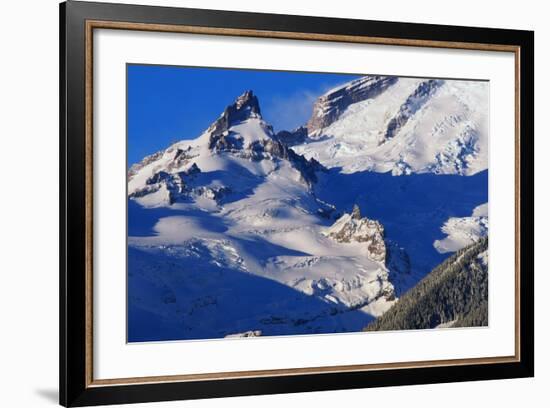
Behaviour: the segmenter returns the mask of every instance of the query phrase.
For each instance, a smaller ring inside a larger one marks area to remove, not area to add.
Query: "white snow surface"
[[[474,209],[471,217],[453,217],[448,219],[441,229],[447,236],[443,239],[434,241],[434,246],[438,252],[442,253],[455,252],[477,241],[481,238],[487,236],[488,232],[488,203],[479,206]]]
[[[130,170],[128,181],[128,207],[129,341],[242,337],[358,331],[393,305],[402,289],[410,287],[443,258],[440,254],[457,250],[487,233],[487,206],[476,206],[471,217],[448,217],[457,213],[463,214],[487,198],[477,190],[463,196],[464,188],[484,186],[486,174],[477,174],[487,168],[486,123],[487,84],[480,82],[446,81],[387,141],[384,137],[386,127],[405,102],[415,103],[411,95],[423,80],[402,78],[374,98],[350,105],[334,123],[309,138],[306,143],[292,148],[299,154],[317,159],[330,170],[316,173],[318,182],[310,186],[292,161],[266,154],[260,159],[251,157],[249,147],[273,140],[273,132],[258,114],[231,125],[224,135],[239,149],[224,151],[210,148],[211,130],[204,131],[197,139],[181,141],[147,158]],[[338,242],[326,236],[348,218],[340,216],[355,203],[366,209],[369,220],[379,221],[394,241],[389,259],[373,259],[365,249],[365,242]],[[433,242],[440,228],[448,237]],[[169,176],[173,185],[153,180]],[[394,175],[411,174],[408,178],[381,174],[391,170]],[[440,174],[449,174],[456,178],[441,180]]]
[[[158,155],[158,159],[140,168],[129,179],[129,194],[140,190],[154,174],[160,171],[175,174],[196,164],[201,171],[185,182],[196,191],[205,188],[224,188],[231,192],[219,201],[208,195],[189,194],[189,199],[169,203],[167,189],[129,199],[130,216],[129,225],[136,226],[149,216],[152,222],[137,233],[129,231],[130,302],[135,316],[161,315],[165,325],[157,330],[166,336],[186,339],[234,336],[261,331],[262,335],[289,334],[360,330],[394,303],[393,290],[385,264],[369,258],[363,243],[336,243],[322,233],[335,221],[317,216],[321,205],[288,160],[275,158],[254,161],[239,152],[215,152],[208,149],[208,136],[206,132],[196,140],[177,143]],[[232,137],[242,138],[245,149],[251,142],[271,138],[260,118],[251,118],[230,129]],[[192,159],[179,168],[171,165],[178,149],[185,150]]]
[[[379,172],[389,172],[397,175],[411,173],[459,174],[472,175],[487,168],[488,158],[488,111],[489,87],[487,82],[477,81],[443,80],[442,84],[427,100],[418,106],[412,94],[425,79],[409,78],[399,78],[396,83],[374,98],[361,101],[348,106],[337,121],[318,131],[303,144],[292,147],[296,152],[314,158],[329,168],[341,167],[343,172],[350,173],[367,170]],[[385,134],[391,120],[396,117],[403,106],[417,111],[405,122],[391,139],[385,140]]]

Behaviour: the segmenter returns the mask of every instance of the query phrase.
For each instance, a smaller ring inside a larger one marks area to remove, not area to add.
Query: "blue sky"
[[[262,113],[265,120],[273,125],[276,131],[294,128],[305,123],[309,117],[314,99],[329,89],[358,77],[357,75],[227,69],[142,65],[128,65],[128,164],[130,165],[178,140],[196,138],[216,119],[226,106],[232,103],[237,96],[250,89],[258,96]]]

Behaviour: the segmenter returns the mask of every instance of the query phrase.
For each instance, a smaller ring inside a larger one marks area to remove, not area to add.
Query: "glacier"
[[[128,171],[128,342],[227,338],[252,338],[260,336],[329,333],[359,331],[390,308],[398,298],[447,256],[434,242],[449,242],[448,230],[442,227],[455,218],[470,217],[488,202],[486,84],[481,82],[444,81],[368,76],[323,94],[313,107],[312,119],[300,129],[275,133],[262,116],[258,98],[250,91],[243,92],[197,139],[183,140],[134,164]],[[456,252],[458,244],[447,249]]]

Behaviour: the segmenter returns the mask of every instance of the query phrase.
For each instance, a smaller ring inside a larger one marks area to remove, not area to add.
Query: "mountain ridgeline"
[[[312,117],[298,129],[277,131],[263,118],[259,98],[250,90],[237,97],[199,136],[179,141],[133,165],[128,172],[128,341],[153,341],[346,332],[360,331],[374,321],[368,330],[482,325],[487,323],[486,240],[460,251],[487,233],[487,166],[487,84],[481,82],[366,76],[322,94],[312,106]],[[443,261],[446,253],[460,250],[421,281],[427,273]]]
[[[488,326],[488,276],[487,269],[488,247],[488,238],[486,237],[473,244],[458,251],[438,266],[423,279],[412,289],[406,293],[384,314],[365,328],[366,331],[382,331],[416,329],[425,329],[441,327],[463,327]]]
[[[343,172],[350,173],[367,170],[384,173],[390,171],[395,175],[420,173],[473,175],[487,168],[488,140],[488,83],[479,81],[464,81],[376,76],[365,76],[328,92],[318,98],[313,107],[313,113],[307,124],[307,138],[301,133],[286,136],[292,143],[296,152],[316,159],[327,168],[341,167]]]

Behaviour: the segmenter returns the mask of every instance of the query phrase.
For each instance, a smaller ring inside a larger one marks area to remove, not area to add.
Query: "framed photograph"
[[[78,406],[522,377],[534,376],[534,248],[533,157],[534,33],[525,31],[67,1],[60,6],[60,182],[61,186],[60,305],[60,404]]]

